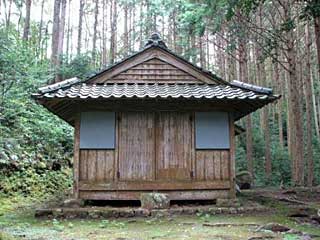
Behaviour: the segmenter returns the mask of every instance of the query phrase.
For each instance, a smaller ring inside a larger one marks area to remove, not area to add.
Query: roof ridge
[[[60,82],[55,83],[38,88],[38,91],[43,94],[44,93],[46,93],[54,91],[62,88],[69,87],[77,83],[81,82],[81,79],[80,79],[76,77],[72,77],[74,78],[67,79]]]

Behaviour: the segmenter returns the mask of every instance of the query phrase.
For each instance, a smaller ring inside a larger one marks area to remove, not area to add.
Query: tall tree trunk
[[[92,53],[92,57],[93,65],[96,66],[96,55],[97,51],[96,47],[97,37],[97,30],[98,22],[99,6],[99,0],[95,0],[95,4],[94,19],[93,36]]]
[[[317,56],[318,72],[318,78],[320,75],[320,18],[319,16],[315,16],[317,17],[314,17],[314,28],[315,40],[317,52]]]
[[[73,0],[69,0],[68,5],[68,14],[67,31],[67,37],[66,48],[66,52],[67,62],[69,62],[70,46],[70,42],[73,42],[71,41],[70,41],[71,35],[71,31],[70,27],[71,23],[71,1]]]
[[[140,44],[139,49],[142,49],[144,45],[143,32],[143,2],[145,1],[141,1],[140,5],[140,9],[139,24],[139,40]]]
[[[30,21],[31,5],[31,0],[26,0],[26,13],[24,26],[23,33],[23,40],[27,41],[29,36],[30,28]]]
[[[318,116],[318,112],[316,102],[316,97],[314,87],[314,75],[312,70],[311,74],[311,78],[312,92],[313,108],[314,123],[315,125],[316,135],[318,139],[320,138],[319,123]]]
[[[111,64],[113,64],[115,60],[117,49],[116,50],[117,32],[117,1],[115,0],[111,0],[110,16],[111,18],[111,30],[110,49],[110,60]]]
[[[56,67],[58,64],[58,54],[59,38],[59,34],[60,16],[60,10],[61,0],[55,0],[54,5],[53,25],[52,30],[52,53],[51,58],[52,64]]]
[[[246,116],[246,151],[247,163],[248,171],[252,174],[250,175],[254,176],[253,161],[253,149],[252,130],[252,126],[251,115]],[[239,49],[239,80],[243,82],[247,82],[248,77],[247,75],[248,71],[247,67],[247,60],[245,42],[244,44],[243,39],[240,40]]]
[[[279,144],[281,149],[283,149],[284,145],[283,130],[283,125],[282,120],[283,122],[282,113],[283,109],[282,108],[282,99],[279,99],[277,103],[278,119],[279,137]],[[276,60],[273,64],[274,79],[278,87],[278,90],[281,94],[283,92],[282,88],[283,90],[282,84],[280,81],[280,74],[279,65],[277,61]]]
[[[128,52],[129,43],[128,26],[128,7],[127,3],[125,3],[124,10],[124,56],[127,56],[129,51]]]
[[[305,33],[306,55],[306,70],[304,78],[305,93],[306,113],[306,154],[307,170],[308,168],[307,175],[307,184],[309,187],[313,185],[314,177],[314,164],[313,160],[312,139],[312,110],[313,102],[312,95],[311,72],[311,65],[310,61],[311,57],[311,49],[312,41],[310,35],[310,28],[309,23],[308,21],[305,27]]]
[[[300,186],[304,184],[304,167],[303,144],[303,130],[301,114],[300,100],[299,89],[301,89],[297,75],[296,57],[295,40],[296,38],[294,30],[291,30],[286,33],[286,53],[288,65],[289,75],[289,108],[291,113],[290,116],[292,125],[290,126],[291,130],[291,156],[293,163],[292,179],[294,184]],[[289,0],[285,5],[284,12],[284,18],[287,22],[291,22],[291,11],[292,11]]]
[[[268,106],[266,106],[261,110],[260,115],[261,129],[263,133],[265,142],[265,149],[264,147],[265,155],[265,169],[266,179],[268,183],[270,183],[272,170],[271,154],[270,147],[270,138],[269,117],[269,111]],[[265,64],[262,59],[262,48],[261,50],[259,46],[256,46],[257,64],[256,62],[257,70],[257,81],[260,81],[257,84],[264,86],[267,84],[266,79],[266,75]],[[260,8],[259,6],[257,18],[257,23],[260,28],[263,28],[262,23],[263,19],[262,15],[263,15],[261,6]]]
[[[61,64],[61,60],[62,62],[61,56],[63,53],[64,34],[65,28],[66,7],[66,0],[61,0],[61,12],[59,21],[58,40],[58,47],[56,55],[57,55],[57,60],[56,67],[59,67]],[[63,77],[61,74],[56,74],[55,78],[55,82],[57,82],[62,81]]]
[[[247,56],[247,52],[245,40],[244,38],[240,36],[238,40],[238,49],[239,67],[239,71],[238,76],[239,80],[243,82],[247,82],[248,80],[248,75]],[[251,115],[246,116],[246,148],[247,166],[248,170],[253,177],[254,175],[253,152],[252,128],[252,124]],[[242,17],[243,17],[239,11],[237,13],[237,17],[241,27],[240,31],[244,31],[244,27],[242,21]]]
[[[132,7],[131,5],[132,17],[132,21],[130,29],[131,34],[130,41],[130,53],[135,52],[136,35],[136,8],[134,4]]]
[[[82,40],[82,32],[83,26],[82,28],[83,23],[84,7],[85,3],[84,0],[80,0],[79,17],[78,32],[77,49],[77,54],[79,55],[81,54]]]
[[[43,54],[42,41],[42,36],[43,20],[44,4],[45,0],[42,0],[41,5],[40,22],[39,26],[39,30],[38,47],[38,54],[41,60],[43,58]]]
[[[102,65],[105,66],[107,65],[107,41],[106,37],[107,29],[107,0],[103,0],[103,11],[102,28]]]
[[[12,4],[13,0],[9,0],[8,13],[6,10],[6,1],[4,1],[5,9],[6,26],[6,30],[8,31],[11,20],[11,18]]]
[[[203,68],[205,68],[206,63],[205,62],[205,54],[204,47],[203,38],[204,37],[200,36],[198,38],[199,43],[200,59],[200,66]]]

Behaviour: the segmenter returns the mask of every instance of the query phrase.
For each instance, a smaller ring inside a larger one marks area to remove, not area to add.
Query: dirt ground
[[[168,217],[157,217],[143,218],[83,220],[53,219],[48,220],[34,218],[34,207],[41,204],[33,199],[17,197],[13,198],[0,197],[0,240],[17,239],[32,239],[36,240],[55,239],[68,240],[93,239],[124,240],[165,239],[169,240],[192,239],[236,240],[241,239],[284,239],[288,240],[299,239],[320,239],[320,224],[316,219],[317,211],[320,207],[320,193],[319,189],[313,190],[299,189],[294,191],[264,190],[245,191],[239,198],[240,202],[255,201],[270,208],[270,212],[258,214],[254,212],[243,215],[238,214],[232,215],[214,215],[198,213],[191,216],[175,215]],[[291,230],[282,232],[273,231],[266,226],[276,223]]]

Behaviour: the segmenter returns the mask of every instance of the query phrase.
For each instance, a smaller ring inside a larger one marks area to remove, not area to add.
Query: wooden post
[[[79,197],[79,175],[80,163],[79,159],[80,151],[80,115],[79,113],[75,119],[74,130],[74,150],[73,169],[73,194],[75,199],[78,199]]]
[[[230,133],[230,198],[234,198],[236,197],[235,186],[235,137],[234,120],[233,113],[229,113]]]
[[[122,117],[120,112],[116,112],[115,127],[115,142],[114,159],[114,165],[113,180],[114,182],[118,182],[120,176],[119,175],[119,145],[120,147],[119,138],[119,129],[121,125],[120,120],[121,122],[121,117]]]

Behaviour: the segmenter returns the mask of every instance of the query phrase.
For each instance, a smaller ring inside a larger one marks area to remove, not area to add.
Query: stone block
[[[147,209],[165,209],[170,207],[170,200],[168,195],[167,194],[157,193],[144,193],[140,195],[141,206],[142,208]]]

